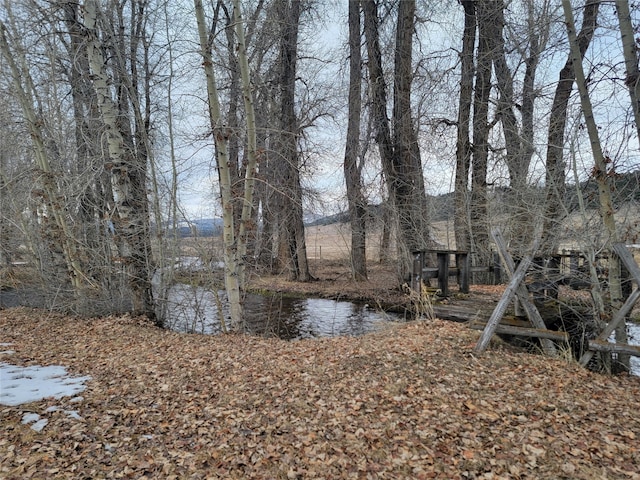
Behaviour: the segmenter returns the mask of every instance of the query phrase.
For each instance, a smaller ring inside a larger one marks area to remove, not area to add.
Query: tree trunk
[[[194,4],[201,50],[207,85],[207,94],[209,110],[209,119],[214,139],[216,154],[216,161],[219,179],[219,184],[223,215],[223,251],[225,286],[229,305],[232,329],[242,330],[244,326],[238,274],[238,267],[234,250],[235,246],[234,220],[228,148],[227,142],[228,138],[227,130],[223,124],[217,84],[211,52],[211,47],[205,21],[204,10],[201,0],[194,0]]]
[[[547,254],[554,253],[558,245],[557,228],[562,224],[564,217],[562,205],[565,197],[565,163],[563,159],[563,152],[565,141],[565,130],[567,119],[567,110],[575,76],[572,63],[572,57],[570,53],[564,66],[559,73],[559,78],[551,108],[548,131],[545,178],[546,188],[546,202],[544,220],[543,241],[541,250]],[[581,57],[585,54],[592,40],[597,23],[600,1],[585,0],[583,19],[581,30],[576,38]]]
[[[610,177],[616,173],[608,170],[607,163],[602,148],[584,73],[582,63],[582,54],[578,42],[571,4],[569,0],[563,0],[562,2],[570,45],[572,62],[577,86],[580,93],[580,100],[594,158],[594,166],[593,175],[598,185],[600,212],[607,236],[605,247],[609,252],[609,283],[611,307],[612,312],[618,311],[622,305],[621,273],[620,264],[612,249],[613,245],[618,242],[618,235],[615,223]],[[615,330],[617,343],[627,343],[626,322],[621,322],[620,326]],[[630,366],[630,359],[628,355],[620,353],[618,358],[619,362],[627,372]]]
[[[247,231],[246,223],[251,220],[257,160],[255,115],[249,75],[249,68],[245,40],[243,19],[239,0],[234,0],[234,10],[233,15],[237,45],[235,49],[238,55],[237,60],[242,88],[242,94],[247,125],[247,165],[245,170],[244,189],[240,214],[234,214],[234,199],[232,195],[232,175],[229,164],[228,141],[229,137],[228,130],[223,124],[219,96],[209,40],[212,36],[207,33],[202,0],[194,0],[201,51],[206,78],[210,121],[214,138],[223,213],[223,231],[225,284],[230,309],[232,329],[243,330],[244,324],[242,301],[242,294],[244,290]],[[240,219],[236,236],[236,218]]]
[[[413,251],[433,246],[430,236],[426,193],[416,130],[412,116],[411,91],[413,76],[412,54],[416,4],[415,0],[404,0],[398,4],[398,12],[396,36],[394,84],[393,127],[394,150],[392,183],[399,220],[399,250],[402,278],[410,271]]]
[[[301,0],[279,0],[282,10],[280,18],[284,20],[280,49],[280,76],[279,80],[280,92],[280,159],[281,164],[279,169],[282,188],[277,192],[279,221],[278,232],[278,257],[280,266],[293,280],[306,281],[311,280],[306,249],[302,205],[302,190],[300,180],[300,168],[297,142],[299,131],[299,126],[295,111],[295,88],[297,69],[298,32],[301,10]]]
[[[364,18],[369,70],[372,121],[376,140],[380,153],[383,173],[388,186],[390,203],[396,218],[399,265],[398,273],[400,280],[404,279],[410,268],[412,251],[432,245],[427,218],[427,204],[422,167],[415,129],[411,113],[411,88],[413,76],[412,54],[413,34],[415,27],[415,0],[406,0],[398,3],[394,76],[393,136],[391,132],[387,111],[386,85],[384,77],[379,39],[377,4],[372,1],[363,2]]]
[[[638,63],[637,46],[632,23],[628,0],[616,0],[615,3],[619,24],[625,62],[626,74],[626,78],[625,82],[628,88],[638,137],[638,141],[640,141],[640,72],[638,68]]]
[[[495,21],[491,14],[491,9],[487,1],[477,3],[477,19],[479,28],[473,118],[472,183],[471,204],[470,211],[472,242],[471,248],[473,253],[472,259],[476,265],[490,265],[492,259],[489,242],[489,222],[488,215],[487,176],[489,124],[488,119],[492,66],[491,36],[494,32],[491,22]]]
[[[38,104],[32,78],[26,67],[26,60],[21,54],[17,54],[11,50],[7,36],[7,30],[5,24],[0,20],[0,52],[4,57],[9,67],[17,98],[24,115],[33,146],[37,169],[37,181],[41,188],[39,192],[42,197],[43,208],[41,219],[47,223],[47,228],[43,229],[44,240],[53,256],[54,275],[50,281],[71,285],[77,300],[81,298],[83,291],[87,286],[88,278],[84,272],[80,260],[75,238],[67,219],[61,200],[62,196],[58,190],[55,179],[55,174],[51,167],[45,143],[43,128],[44,122],[35,111],[34,104]]]
[[[462,1],[465,16],[461,55],[461,73],[457,128],[455,188],[454,199],[454,224],[456,248],[460,250],[470,250],[469,200],[469,170],[471,161],[472,149],[470,138],[471,112],[473,91],[474,57],[476,34],[476,24],[475,1]]]
[[[490,37],[494,68],[499,92],[498,113],[503,128],[506,151],[505,159],[509,173],[510,187],[507,208],[511,221],[510,235],[511,239],[510,246],[517,257],[521,256],[527,250],[535,222],[530,198],[528,198],[528,173],[533,152],[533,120],[535,93],[534,84],[540,49],[540,42],[533,19],[534,14],[532,2],[528,2],[529,44],[528,55],[525,59],[525,74],[523,82],[522,101],[519,108],[514,97],[513,76],[508,66],[503,32],[505,23],[504,14],[504,1],[490,1],[491,9],[489,28],[494,28],[494,32]],[[522,123],[520,128],[514,111],[517,107],[521,113]]]
[[[360,125],[362,110],[361,88],[362,82],[361,31],[360,0],[351,0],[349,4],[348,22],[349,26],[349,77],[348,121],[344,165],[344,170],[351,225],[351,270],[353,278],[359,281],[367,279],[366,251],[366,201],[363,195],[361,173],[363,165],[360,161]]]
[[[113,226],[118,244],[120,259],[128,272],[133,302],[133,312],[155,318],[155,311],[152,294],[149,266],[150,256],[148,229],[146,189],[146,156],[139,160],[134,154],[129,132],[123,132],[123,123],[129,118],[122,118],[127,109],[123,104],[124,100],[122,92],[117,95],[119,104],[113,104],[110,85],[111,81],[106,71],[106,60],[103,54],[97,30],[98,7],[95,0],[89,0],[85,3],[84,20],[87,50],[93,83],[102,120],[106,129],[106,137],[109,159],[108,169],[110,172],[114,198],[114,209],[116,214],[112,219]],[[116,90],[121,92],[126,89],[125,83],[116,83]],[[139,165],[140,161],[144,161],[145,165]],[[124,50],[119,50],[120,57]]]
[[[379,41],[377,5],[375,1],[366,0],[362,3],[364,18],[364,26],[367,54],[367,62],[369,77],[369,88],[371,116],[371,121],[375,139],[381,159],[382,171],[388,191],[388,200],[383,205],[383,226],[382,245],[389,245],[391,220],[395,215],[395,205],[394,194],[392,193],[393,165],[394,150],[391,137],[390,123],[387,114],[387,89],[382,64],[382,56]],[[380,260],[384,261],[387,257],[388,249],[383,246],[381,250]],[[398,222],[393,222],[395,227]],[[401,280],[402,274],[398,273]]]
[[[238,241],[237,252],[239,285],[243,292],[245,288],[245,277],[247,249],[250,236],[253,232],[253,211],[254,201],[255,179],[258,161],[256,119],[249,67],[245,36],[245,28],[240,4],[240,0],[234,0],[234,14],[235,30],[238,44],[237,48],[238,60],[242,89],[242,95],[246,120],[246,135],[247,139],[246,150],[246,159],[244,171],[244,186],[242,200],[242,205],[238,230]]]

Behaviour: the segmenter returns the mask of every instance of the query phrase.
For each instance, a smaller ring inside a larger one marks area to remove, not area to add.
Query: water
[[[273,336],[289,340],[345,335],[356,336],[372,332],[389,322],[405,320],[402,315],[384,312],[370,308],[365,304],[314,298],[292,298],[279,295],[271,296],[248,294],[244,300],[244,317],[248,334]],[[178,283],[170,288],[166,305],[166,327],[176,331],[193,333],[216,334],[222,332],[218,305],[221,304],[227,327],[229,321],[224,292],[216,293],[206,289]]]
[[[627,323],[628,339],[628,343],[631,345],[640,345],[640,324],[632,323]],[[633,375],[640,376],[640,357],[635,356],[631,356],[630,362],[631,372]]]

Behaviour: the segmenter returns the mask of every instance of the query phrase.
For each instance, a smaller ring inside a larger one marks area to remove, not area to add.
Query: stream
[[[358,336],[374,331],[389,322],[405,321],[404,316],[373,309],[364,304],[316,298],[297,298],[279,295],[271,296],[267,295],[247,294],[243,304],[247,331],[251,334],[276,337],[289,340],[345,335]],[[228,310],[225,304],[225,291],[215,293],[206,289],[183,284],[178,284],[171,287],[167,296],[165,318],[167,328],[181,332],[211,334],[221,333],[218,304],[220,303],[228,327]]]
[[[247,332],[255,335],[276,337],[288,340],[293,340],[344,335],[357,336],[375,331],[391,322],[402,322],[406,320],[403,315],[376,310],[365,304],[316,298],[293,298],[280,295],[272,296],[249,294],[244,301],[245,316]],[[166,327],[176,331],[188,333],[215,334],[222,332],[218,312],[218,300],[223,305],[222,310],[228,324],[228,313],[224,305],[225,297],[223,290],[216,295],[210,290],[185,284],[176,284],[170,288],[166,300],[161,303],[166,310],[164,315]],[[19,290],[11,289],[0,290],[0,308],[8,308],[22,305],[31,307],[50,308],[43,294],[36,289],[23,287]],[[640,324],[628,323],[629,345],[640,345]],[[640,358],[631,356],[631,373],[640,377]]]

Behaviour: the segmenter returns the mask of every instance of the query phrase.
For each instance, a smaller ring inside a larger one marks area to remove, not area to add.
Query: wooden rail
[[[450,250],[428,249],[428,250],[413,251],[413,262],[411,288],[419,292],[422,284],[425,279],[438,278],[438,286],[442,296],[449,296],[449,276],[455,276],[461,292],[465,293],[469,293],[469,264],[468,251]],[[436,267],[426,265],[432,256],[436,256]],[[452,255],[455,259],[455,267],[451,266],[451,259]]]
[[[493,265],[486,266],[471,266],[468,252],[457,250],[428,249],[413,252],[413,260],[411,285],[412,289],[418,291],[422,281],[434,278],[438,278],[438,286],[443,296],[449,296],[449,277],[455,276],[461,292],[468,293],[472,275],[476,273],[488,273],[492,275],[492,284],[497,285],[502,281],[502,270],[499,257],[495,253]],[[451,258],[455,259],[455,264],[451,264]],[[436,258],[435,265],[432,258]]]
[[[602,351],[620,353],[636,356],[640,357],[640,346],[618,343],[611,343],[604,340],[593,339],[589,341],[589,349],[595,351]]]
[[[501,324],[496,325],[493,333],[506,334],[527,337],[533,337],[553,340],[565,342],[568,342],[569,336],[567,332],[533,328],[531,327],[525,327]],[[487,327],[485,323],[469,323],[469,328],[476,330],[483,330]]]

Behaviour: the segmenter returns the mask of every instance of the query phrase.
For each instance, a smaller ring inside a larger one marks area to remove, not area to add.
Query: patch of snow
[[[14,406],[41,400],[48,397],[59,398],[76,395],[86,389],[84,383],[92,377],[71,377],[63,366],[36,366],[22,367],[0,362],[0,405]]]
[[[7,347],[13,345],[12,343],[2,342],[4,343],[0,343],[0,347]]]
[[[64,413],[69,417],[78,420],[83,420],[83,419],[76,410],[65,410]]]
[[[32,423],[33,423],[30,428],[37,432],[41,432],[48,423],[48,420],[45,418],[40,418],[40,415],[33,413],[25,413],[22,418],[22,424],[26,425]]]
[[[27,424],[35,422],[39,420],[41,416],[36,413],[27,413],[23,415],[21,423],[23,424]]]
[[[11,350],[6,350],[4,351],[0,351],[0,355],[10,355],[15,353],[15,351]]]
[[[31,428],[32,429],[37,432],[41,432],[48,423],[48,420],[45,418],[39,420],[32,425]]]

